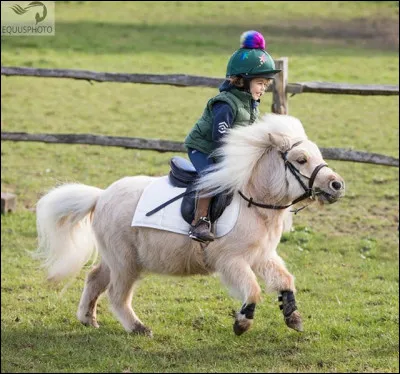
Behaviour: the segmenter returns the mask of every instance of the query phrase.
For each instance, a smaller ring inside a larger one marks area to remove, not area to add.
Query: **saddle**
[[[186,188],[185,192],[173,199],[165,203],[146,215],[151,215],[161,208],[176,200],[178,198],[183,197],[181,205],[181,215],[187,223],[191,224],[194,219],[196,203],[196,192],[194,189],[194,182],[200,177],[190,161],[178,156],[174,156],[170,161],[170,166],[171,168],[168,177],[170,183],[175,187]],[[222,192],[214,196],[211,201],[209,211],[209,218],[212,224],[221,216],[227,206],[229,206],[232,201],[233,193],[226,193]]]

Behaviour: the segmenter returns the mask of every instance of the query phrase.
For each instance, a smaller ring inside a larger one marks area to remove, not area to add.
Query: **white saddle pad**
[[[182,198],[175,201],[152,215],[147,217],[145,214],[176,196],[186,191],[185,188],[180,188],[172,186],[169,181],[168,176],[164,176],[156,179],[146,187],[140,199],[136,210],[134,214],[131,226],[149,227],[187,235],[189,230],[190,226],[183,218],[180,210]],[[234,226],[237,220],[239,213],[239,199],[237,194],[235,194],[231,204],[226,208],[221,216],[214,224],[215,230],[214,234],[217,238],[228,234]]]

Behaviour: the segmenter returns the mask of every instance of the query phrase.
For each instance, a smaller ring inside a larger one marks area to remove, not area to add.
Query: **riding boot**
[[[194,220],[193,221],[189,233],[189,237],[197,241],[202,242],[206,242],[213,241],[215,237],[211,230],[211,223],[209,217],[209,208],[212,197],[198,197]]]

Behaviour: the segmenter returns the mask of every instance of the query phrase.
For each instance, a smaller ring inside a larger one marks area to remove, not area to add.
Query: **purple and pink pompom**
[[[265,50],[266,44],[263,35],[257,31],[251,30],[252,31],[247,31],[242,34],[240,38],[240,43],[241,47],[239,48],[256,49],[261,49]]]

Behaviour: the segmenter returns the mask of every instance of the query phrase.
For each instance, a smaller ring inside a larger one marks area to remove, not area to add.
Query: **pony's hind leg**
[[[88,275],[86,279],[85,286],[82,294],[77,313],[77,317],[84,325],[88,326],[99,327],[96,316],[96,311],[97,301],[99,297],[106,289],[109,283],[110,279],[110,272],[108,266],[103,262],[92,269]]]
[[[120,269],[112,271],[110,284],[108,289],[108,293],[111,304],[112,310],[127,332],[146,335],[151,337],[152,333],[150,329],[145,326],[135,314],[131,306],[133,294],[134,284],[139,279],[139,273],[132,269],[120,268]]]
[[[233,325],[233,330],[236,335],[240,335],[247,331],[252,326],[256,304],[260,301],[261,295],[261,290],[254,273],[249,265],[244,260],[234,260],[226,261],[221,269],[217,269],[221,274],[221,279],[229,288],[233,295],[241,299],[244,303],[240,311],[234,313],[235,321]]]

